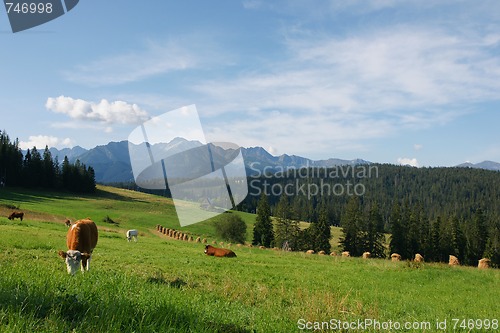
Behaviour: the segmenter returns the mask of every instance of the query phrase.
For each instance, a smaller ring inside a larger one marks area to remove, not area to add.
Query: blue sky
[[[4,9],[0,14],[0,88],[1,126],[13,138],[19,138],[22,148],[47,145],[59,148],[77,145],[88,148],[114,141],[126,140],[133,129],[148,118],[187,105],[196,104],[208,141],[229,141],[245,147],[261,146],[276,155],[284,153],[319,159],[334,157],[349,159],[357,158],[386,163],[409,163],[420,166],[451,166],[467,161],[500,160],[500,1],[415,1],[378,0],[364,1],[262,1],[258,0],[164,1],[82,0],[70,13],[41,26],[13,35]]]

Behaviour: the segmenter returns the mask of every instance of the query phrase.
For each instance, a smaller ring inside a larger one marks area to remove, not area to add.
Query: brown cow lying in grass
[[[220,257],[236,257],[236,255],[232,250],[219,248],[214,247],[210,245],[206,245],[205,248],[204,252],[206,255]]]
[[[21,222],[23,220],[24,214],[23,212],[12,212],[8,217],[9,220],[14,220],[16,218],[20,218]]]

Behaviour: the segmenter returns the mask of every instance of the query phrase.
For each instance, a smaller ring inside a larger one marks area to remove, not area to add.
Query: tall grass
[[[299,319],[313,322],[334,319],[348,321],[371,319],[382,321],[428,321],[435,325],[436,320],[499,318],[500,274],[499,270],[480,270],[468,267],[451,267],[439,264],[416,265],[405,262],[394,263],[387,260],[332,257],[283,252],[244,247],[232,247],[238,258],[217,258],[204,256],[202,244],[167,239],[153,229],[161,221],[176,221],[166,199],[102,188],[97,197],[84,197],[36,192],[0,193],[0,203],[12,203],[29,213],[25,221],[10,221],[0,216],[0,331],[5,332],[297,332]],[[89,215],[101,217],[108,215],[120,224],[110,226],[94,217],[100,229],[99,241],[94,253],[89,273],[70,276],[66,273],[63,260],[57,256],[57,249],[65,249],[66,226],[58,219],[67,215],[85,217]],[[142,231],[138,243],[126,241],[124,231],[131,226]],[[180,228],[172,222],[171,227]]]

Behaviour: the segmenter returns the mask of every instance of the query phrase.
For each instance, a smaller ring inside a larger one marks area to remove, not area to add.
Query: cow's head
[[[58,252],[59,256],[60,256],[65,259],[66,264],[68,273],[72,275],[76,274],[83,260],[85,267],[85,265],[87,261],[90,257],[90,255],[86,253],[81,253],[80,251],[74,250],[68,250],[67,252],[61,251]]]

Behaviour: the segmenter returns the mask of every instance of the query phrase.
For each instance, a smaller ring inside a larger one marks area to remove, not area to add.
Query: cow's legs
[[[83,271],[81,272],[89,271],[90,265],[90,261],[91,257],[89,257],[89,258],[85,260],[86,259],[82,259],[81,271]]]

